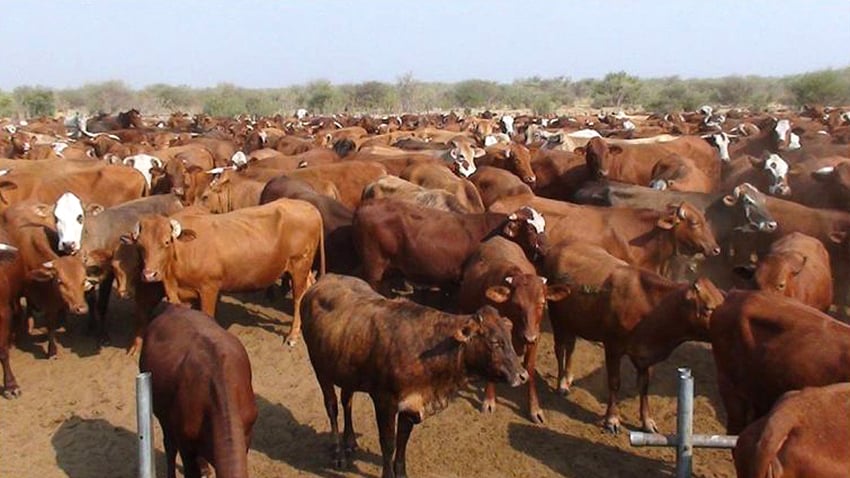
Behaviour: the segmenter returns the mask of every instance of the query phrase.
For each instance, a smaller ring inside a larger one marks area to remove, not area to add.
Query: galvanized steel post
[[[693,401],[694,395],[694,381],[689,368],[679,368],[679,384],[677,416],[677,459],[676,474],[677,478],[690,478],[692,470],[693,448],[693,417],[694,405]]]
[[[154,478],[155,474],[153,447],[152,404],[151,373],[149,371],[136,375],[136,390],[137,420],[139,444],[138,453],[139,462],[138,469],[138,474],[139,478]]]

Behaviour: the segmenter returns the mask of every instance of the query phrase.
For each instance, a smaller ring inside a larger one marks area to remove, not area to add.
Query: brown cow
[[[485,155],[477,159],[476,164],[479,168],[483,166],[491,166],[496,167],[510,171],[518,177],[525,183],[533,187],[537,179],[531,165],[531,153],[525,146],[514,142],[504,145],[505,144],[491,146],[485,149]]]
[[[516,386],[527,380],[527,375],[510,344],[511,324],[491,307],[485,307],[471,315],[452,315],[401,299],[387,300],[372,290],[366,282],[352,277],[329,274],[320,279],[305,295],[301,308],[304,319],[304,340],[323,395],[334,444],[333,457],[338,467],[357,447],[352,418],[352,395],[357,391],[368,393],[374,402],[380,438],[384,478],[406,476],[405,458],[408,440],[414,425],[447,406],[449,400],[466,381],[468,375],[478,375],[494,381],[504,381]],[[335,386],[340,386],[345,426],[340,439],[338,424],[338,405]]]
[[[558,392],[568,393],[572,382],[571,359],[577,337],[604,343],[609,392],[608,406],[603,423],[606,430],[617,433],[621,427],[616,397],[620,387],[620,361],[627,354],[638,371],[638,384],[640,391],[640,416],[642,429],[657,433],[657,427],[650,415],[648,396],[649,381],[653,365],[666,359],[679,344],[689,340],[708,340],[708,323],[713,311],[723,300],[722,294],[708,279],[701,279],[689,284],[674,283],[652,272],[628,265],[593,244],[559,244],[547,254],[544,267],[545,275],[555,282],[566,282],[573,292],[564,300],[550,303],[550,318],[555,339],[555,352],[559,370]]]
[[[460,311],[470,313],[485,305],[492,305],[505,317],[513,323],[512,344],[518,355],[525,355],[524,365],[529,375],[528,391],[529,411],[532,421],[539,423],[544,422],[544,415],[539,403],[535,381],[535,367],[540,326],[547,300],[553,301],[562,300],[570,291],[566,285],[547,286],[546,278],[538,276],[534,266],[529,262],[520,246],[502,237],[494,237],[481,243],[476,252],[466,261],[458,297]],[[486,397],[482,403],[482,411],[492,413],[495,409],[496,392],[494,383],[487,384]]]
[[[267,288],[286,272],[291,276],[295,312],[292,328],[287,338],[288,344],[294,344],[300,332],[300,319],[298,305],[308,284],[312,264],[317,251],[324,258],[324,249],[321,214],[311,205],[303,201],[281,199],[271,203],[218,215],[185,215],[179,219],[156,216],[143,217],[132,235],[121,237],[126,242],[135,242],[140,246],[144,261],[143,280],[150,282],[163,282],[168,302],[177,304],[185,300],[199,299],[201,310],[214,317],[219,292],[255,291]],[[321,272],[324,272],[324,259],[321,260]]]
[[[353,230],[355,247],[363,261],[365,279],[377,290],[386,271],[392,268],[398,269],[408,280],[422,284],[446,286],[457,283],[461,279],[463,263],[477,249],[479,241],[494,235],[503,235],[521,244],[528,256],[533,257],[540,253],[543,243],[545,223],[541,215],[531,208],[522,208],[509,214],[492,213],[458,214],[431,209],[391,199],[380,199],[366,202],[354,213]]]
[[[478,191],[468,179],[456,176],[450,169],[440,164],[428,162],[419,162],[410,165],[402,171],[399,177],[419,186],[429,189],[441,189],[449,192],[456,197],[462,206],[469,212],[484,212],[484,207]]]
[[[694,164],[693,160],[677,154],[672,154],[658,160],[652,168],[651,173],[651,180],[648,185],[654,189],[693,192],[712,193],[715,188],[715,182]]]
[[[710,334],[717,372],[719,389],[727,414],[727,434],[738,434],[749,424],[768,413],[777,400],[786,392],[812,386],[825,386],[833,383],[850,381],[850,327],[798,301],[771,293],[733,290],[727,296],[722,306],[716,309],[710,323]]]
[[[456,196],[446,190],[425,188],[395,176],[387,175],[366,186],[363,191],[362,200],[386,198],[392,198],[435,209],[458,213],[481,212],[468,209]]]
[[[176,454],[180,453],[185,477],[201,477],[201,459],[214,466],[217,477],[248,478],[247,454],[258,411],[252,386],[251,367],[247,352],[241,342],[204,314],[193,310],[175,306],[171,306],[152,321],[147,333],[139,364],[140,372],[151,372],[153,408],[163,431],[167,465],[167,477],[176,478]]]
[[[739,436],[733,454],[738,478],[803,477],[844,478],[850,468],[850,383],[841,383],[822,387],[813,387],[786,393],[766,416],[749,425]]]
[[[338,199],[347,207],[354,209],[359,205],[363,189],[370,183],[387,174],[386,170],[381,164],[371,161],[355,161],[347,160],[343,162],[314,166],[296,170],[289,173],[290,177],[300,179],[311,184],[318,190],[320,185],[316,182],[331,182],[339,192]]]
[[[476,173],[470,176],[469,180],[479,191],[484,207],[489,209],[492,204],[502,198],[506,197],[523,195],[529,198],[534,197],[531,188],[520,180],[517,176],[503,169],[488,166],[484,166],[477,169]]]
[[[17,248],[9,244],[10,238],[4,228],[0,230],[0,253],[0,364],[3,370],[3,385],[2,394],[4,398],[11,399],[20,397],[21,390],[12,371],[9,352],[11,342],[14,314],[19,311],[20,305],[18,301],[21,295],[25,280],[23,263]]]
[[[743,276],[754,280],[758,289],[797,299],[801,302],[822,311],[826,312],[832,303],[833,295],[832,273],[829,254],[823,244],[819,240],[798,232],[794,232],[785,236],[774,242],[768,254],[756,264],[751,264],[735,269]]]

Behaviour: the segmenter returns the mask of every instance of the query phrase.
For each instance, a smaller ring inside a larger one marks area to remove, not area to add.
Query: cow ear
[[[733,268],[733,272],[738,276],[746,280],[751,280],[754,278],[757,268],[757,264],[751,263],[748,264],[736,266]]]
[[[488,288],[485,292],[485,296],[491,301],[495,303],[503,303],[509,300],[511,293],[511,289],[505,286],[501,285],[496,285]]]
[[[575,154],[580,155],[584,155],[586,152],[586,148],[581,146],[577,147],[573,150],[574,155]]]
[[[808,256],[803,255],[797,252],[796,251],[794,255],[800,257],[799,264],[799,266],[795,268],[792,272],[793,275],[798,275],[801,273],[807,262]]]
[[[623,148],[618,145],[611,145],[613,146],[609,146],[609,152],[613,155],[618,155],[622,153],[623,153]]]
[[[674,228],[676,224],[675,213],[674,214],[663,216],[656,221],[656,226],[661,229],[666,230],[670,230]]]
[[[457,342],[462,343],[466,343],[480,330],[481,326],[477,318],[472,317],[460,328],[454,333],[454,338]]]
[[[554,285],[547,286],[545,296],[548,301],[558,302],[563,300],[567,298],[571,293],[571,288],[566,284],[558,284]]]
[[[35,281],[40,282],[48,282],[53,280],[56,276],[56,270],[53,268],[43,267],[31,270],[28,274],[28,278]]]
[[[733,195],[725,195],[722,200],[725,205],[730,207],[735,205],[737,201],[736,197]]]
[[[473,150],[474,152],[473,157],[475,158],[479,158],[485,155],[486,153],[487,152],[483,149],[479,148],[474,148]]]
[[[0,181],[0,190],[13,190],[18,188],[18,185],[14,182],[6,180],[7,181]]]
[[[38,204],[33,207],[33,211],[38,217],[45,218],[51,215],[51,206],[44,204]]]
[[[86,207],[86,215],[92,216],[96,216],[104,211],[104,207],[100,204],[92,203]]]
[[[149,171],[152,176],[162,176],[166,174],[164,168],[156,166],[152,166]]]
[[[196,239],[197,235],[195,231],[191,229],[182,229],[180,236],[177,238],[181,241],[185,242],[189,242],[195,239]]]
[[[204,171],[205,170],[201,167],[197,165],[190,165],[186,169],[188,173],[193,174],[199,173]]]

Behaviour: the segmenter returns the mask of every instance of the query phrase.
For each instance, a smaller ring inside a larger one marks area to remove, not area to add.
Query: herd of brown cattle
[[[57,357],[55,330],[68,313],[89,315],[90,330],[107,344],[107,306],[112,288],[135,301],[136,334],[127,352],[140,354],[140,368],[153,372],[154,408],[164,431],[169,476],[175,476],[175,457],[180,452],[186,476],[197,476],[206,461],[223,477],[247,476],[246,453],[256,415],[249,359],[241,343],[213,321],[220,292],[270,290],[281,280],[292,289],[294,320],[286,342],[293,344],[303,335],[331,423],[335,463],[342,466],[356,448],[351,411],[353,392],[368,392],[375,405],[385,477],[405,476],[405,450],[413,426],[442,408],[471,375],[488,380],[482,411],[495,410],[495,382],[528,383],[528,413],[533,422],[544,422],[535,384],[536,350],[545,314],[554,334],[559,393],[569,393],[573,379],[571,361],[577,337],[603,343],[610,395],[602,426],[615,433],[622,427],[617,405],[621,359],[627,355],[638,371],[641,429],[657,432],[647,397],[652,368],[686,340],[711,343],[730,434],[741,434],[734,455],[739,477],[845,476],[850,468],[850,388],[836,383],[850,382],[850,255],[850,113],[820,106],[774,116],[730,110],[723,115],[706,106],[691,113],[644,116],[617,114],[576,117],[418,115],[221,118],[175,114],[163,121],[143,118],[137,110],[92,119],[0,121],[0,351],[7,399],[21,395],[8,359],[12,336],[25,341],[37,310],[48,324],[47,357]],[[172,305],[148,324],[163,298],[170,304],[197,304],[203,313]],[[340,388],[345,427],[339,434],[336,386]]]

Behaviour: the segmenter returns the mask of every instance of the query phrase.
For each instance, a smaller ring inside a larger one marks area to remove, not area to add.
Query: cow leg
[[[196,453],[185,451],[187,452],[181,451],[180,453],[183,466],[183,473],[185,478],[202,478],[201,468]]]
[[[395,478],[393,463],[395,453],[396,437],[397,404],[390,403],[390,401],[376,396],[372,396],[378,425],[380,442],[382,455],[382,478]]]
[[[396,478],[403,478],[407,476],[406,471],[406,449],[409,438],[415,424],[413,420],[407,415],[402,413],[398,415],[397,424],[396,451],[395,450],[394,470]]]
[[[134,301],[135,305],[135,312],[136,326],[134,339],[127,351],[129,355],[134,356],[141,351],[143,344],[143,337],[150,318],[151,312],[157,304],[161,302],[165,293],[159,284],[141,284],[137,287]]]
[[[163,429],[163,439],[166,456],[167,478],[176,478],[176,463],[177,449],[171,434],[167,430]]]
[[[58,358],[58,347],[56,341],[56,331],[59,320],[64,320],[65,313],[64,310],[57,310],[52,308],[45,310],[45,316],[47,320],[48,332],[47,359],[54,359]]]
[[[485,398],[482,403],[481,408],[481,413],[492,413],[495,411],[496,389],[495,383],[488,381],[486,385],[485,392]]]
[[[528,391],[529,411],[531,419],[534,423],[541,424],[545,422],[545,418],[542,410],[539,404],[539,399],[536,384],[536,357],[537,343],[536,341],[525,346],[524,361],[524,366],[528,373],[529,378],[528,383]]]
[[[218,299],[219,285],[208,285],[203,287],[199,290],[200,306],[200,310],[214,319]]]
[[[727,413],[727,423],[726,421],[727,434],[732,435],[739,435],[748,424],[748,412],[749,408],[746,401],[737,393],[734,385],[726,378],[722,374],[718,378],[718,388]]]
[[[651,418],[651,414],[648,397],[649,383],[652,376],[653,367],[647,367],[643,368],[638,368],[638,384],[640,396],[640,417],[643,430],[650,433],[658,433],[658,429],[654,419]]]
[[[352,409],[352,400],[354,391],[350,389],[341,389],[341,398],[344,415],[344,420],[343,443],[345,455],[350,460],[358,447],[356,440],[355,432],[353,428]]]
[[[114,280],[114,274],[108,274],[99,285],[97,301],[97,311],[100,318],[98,339],[99,339],[101,345],[108,345],[111,343],[108,332],[107,319],[107,310]]]
[[[323,396],[325,408],[330,422],[333,445],[332,457],[334,465],[337,469],[342,469],[345,463],[339,431],[338,424],[338,406],[336,392],[333,383],[324,381],[320,379],[320,386]]]
[[[615,434],[619,433],[620,427],[620,418],[617,403],[621,380],[620,373],[620,364],[623,353],[620,347],[609,344],[604,344],[605,350],[605,363],[608,379],[609,395],[607,409],[603,422],[603,426],[605,430]]]
[[[285,340],[288,346],[294,346],[297,342],[301,334],[301,321],[300,308],[301,300],[308,286],[311,263],[306,262],[303,264],[296,264],[295,271],[291,274],[293,305],[293,321],[291,329]]]
[[[560,332],[554,331],[555,343],[555,355],[558,368],[558,380],[557,393],[561,395],[565,395],[569,394],[572,383],[574,379],[572,371],[572,358],[576,343],[577,338],[575,335],[565,332]]]
[[[10,365],[9,349],[11,345],[11,338],[13,317],[11,308],[7,302],[0,305],[0,363],[3,369],[3,396],[8,399],[17,398],[21,396],[21,391],[16,381]]]

